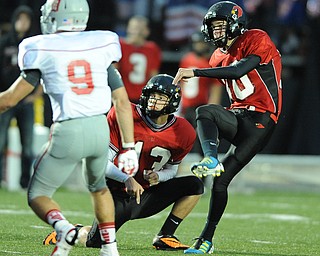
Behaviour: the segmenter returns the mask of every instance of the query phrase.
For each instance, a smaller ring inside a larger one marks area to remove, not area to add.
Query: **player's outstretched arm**
[[[0,93],[0,113],[1,113],[16,105],[18,103],[24,98],[28,95],[34,90],[34,86],[33,86],[20,76],[19,76],[16,81],[12,84],[10,88],[9,88],[5,91]]]
[[[189,68],[179,68],[174,78],[173,83],[173,84],[177,85],[181,80],[185,82],[187,82],[187,79],[190,78],[194,77],[194,74],[193,69]]]

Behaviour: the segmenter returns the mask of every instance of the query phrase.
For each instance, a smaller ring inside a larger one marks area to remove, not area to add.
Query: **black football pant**
[[[126,221],[144,218],[152,216],[158,213],[185,196],[200,195],[204,193],[204,187],[202,181],[194,175],[176,178],[174,178],[150,187],[143,192],[140,199],[140,204],[137,204],[135,197],[130,197],[126,192],[112,192],[112,194],[115,206],[115,226],[117,231]],[[93,247],[97,248],[101,247],[101,242],[99,230],[96,221],[94,221],[90,230],[86,244],[87,247]]]
[[[228,198],[227,188],[232,180],[253,157],[265,147],[275,127],[275,123],[271,118],[268,112],[262,113],[245,109],[227,110],[219,105],[205,105],[197,109],[197,128],[201,143],[212,140],[225,139],[231,143],[231,145],[222,162],[225,170],[220,177],[215,177],[211,193],[210,204],[206,227],[203,231],[202,236],[211,241],[216,226],[220,220],[227,204]]]

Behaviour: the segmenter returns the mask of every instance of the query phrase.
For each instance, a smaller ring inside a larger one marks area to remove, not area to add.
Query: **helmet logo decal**
[[[243,15],[243,11],[242,11],[241,7],[237,6],[233,6],[232,10],[231,11],[232,17],[233,19],[237,19]]]
[[[52,11],[56,12],[57,11],[58,11],[61,0],[54,0],[52,4]]]

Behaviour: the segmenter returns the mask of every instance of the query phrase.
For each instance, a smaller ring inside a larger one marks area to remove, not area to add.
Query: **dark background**
[[[286,0],[269,0],[261,1],[245,0],[236,2],[244,8],[248,15],[249,28],[259,28],[267,31],[277,46],[283,58],[283,108],[280,120],[273,136],[263,153],[276,154],[287,154],[316,155],[320,154],[320,84],[319,80],[320,68],[319,54],[320,44],[319,14],[320,6],[319,0],[290,1]],[[151,34],[149,39],[157,42],[163,50],[163,61],[160,72],[170,74],[174,76],[178,68],[180,58],[189,48],[189,37],[179,41],[166,40],[165,34],[168,10],[176,5],[198,5],[206,10],[216,1],[195,0],[191,1],[183,0],[170,1],[150,0],[143,1],[139,0],[107,0],[88,0],[90,7],[90,17],[87,30],[100,29],[109,29],[117,32],[120,36],[124,36],[126,23],[129,17],[135,14],[142,14],[150,18]],[[0,0],[0,36],[6,32],[10,26],[10,21],[13,10],[21,4],[28,5],[33,8],[35,19],[39,20],[40,14],[40,6],[46,1],[32,0]],[[224,95],[222,105],[228,106],[228,98]],[[227,144],[222,142],[221,152],[225,151]],[[39,24],[34,29],[35,33],[40,33]],[[317,8],[312,9],[313,4],[318,4]]]

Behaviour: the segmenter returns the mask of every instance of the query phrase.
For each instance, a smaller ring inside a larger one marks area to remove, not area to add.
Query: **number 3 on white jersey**
[[[146,79],[147,61],[146,56],[143,54],[138,53],[134,53],[130,55],[129,60],[132,65],[133,65],[133,69],[129,74],[129,80],[134,84],[139,84],[143,83]]]

